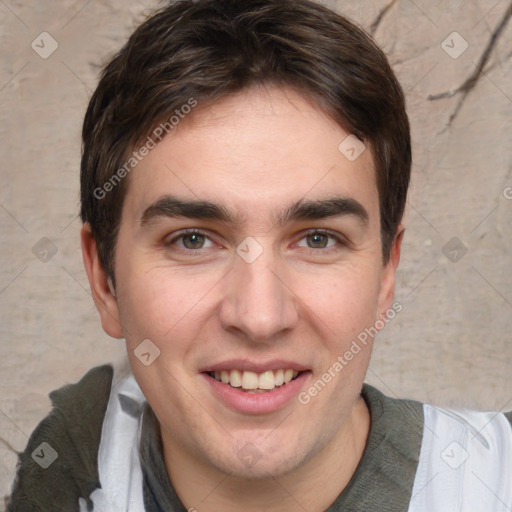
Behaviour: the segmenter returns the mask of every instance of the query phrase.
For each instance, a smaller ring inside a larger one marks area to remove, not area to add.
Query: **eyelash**
[[[311,229],[306,232],[300,239],[300,241],[309,236],[314,235],[323,235],[329,237],[337,242],[337,246],[328,247],[319,249],[308,247],[304,248],[314,252],[322,251],[324,253],[329,253],[338,250],[339,246],[346,247],[348,246],[348,242],[342,237],[338,234],[326,229]]]
[[[321,229],[312,229],[307,231],[302,235],[297,243],[312,235],[323,235],[335,240],[339,246],[348,247],[348,242],[337,234],[329,230]],[[183,239],[186,235],[195,234],[203,236],[208,240],[212,241],[208,233],[199,229],[188,229],[180,232],[168,241],[164,241],[164,247],[170,247],[175,244],[178,240]],[[334,246],[333,247],[319,248],[303,247],[307,250],[316,253],[320,251],[324,253],[329,253],[337,250],[340,247]],[[190,255],[198,255],[204,249],[188,249],[184,247],[179,247],[180,250]]]
[[[178,240],[182,239],[186,236],[191,234],[195,234],[203,236],[209,240],[211,240],[210,236],[205,232],[199,229],[187,229],[180,232],[169,241],[164,240],[164,246],[169,247],[175,244]],[[202,249],[188,249],[185,247],[179,247],[179,251],[180,250],[188,254],[193,255],[200,253]]]

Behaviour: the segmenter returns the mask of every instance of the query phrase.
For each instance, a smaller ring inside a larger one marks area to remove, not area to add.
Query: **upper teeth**
[[[254,390],[258,389],[265,390],[271,390],[289,382],[298,375],[299,371],[290,369],[281,369],[277,370],[269,370],[259,374],[249,371],[242,371],[236,370],[226,371],[226,370],[212,372],[215,379],[236,388],[240,387],[245,390]]]

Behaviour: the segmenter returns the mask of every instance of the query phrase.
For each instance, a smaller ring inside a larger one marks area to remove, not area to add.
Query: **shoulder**
[[[509,419],[503,413],[470,411],[456,411],[424,405],[424,431],[419,464],[413,494],[410,511],[419,512],[434,510],[441,512],[455,510],[466,510],[465,504],[471,503],[472,510],[509,510],[512,503],[512,431]]]
[[[390,398],[371,386],[365,384],[361,394],[369,409],[371,418],[371,425],[366,447],[361,460],[350,482],[338,499],[329,510],[376,510],[394,512],[406,512],[410,500],[421,447],[423,430],[423,405],[417,401]]]
[[[78,511],[78,497],[87,498],[95,488],[100,487],[97,463],[97,457],[103,422],[110,395],[114,370],[110,364],[91,368],[76,384],[69,384],[51,392],[52,410],[39,424],[31,435],[24,452],[19,455],[16,476],[14,481],[7,511],[44,511],[48,510],[63,511]]]
[[[391,398],[371,386],[364,384],[362,395],[369,408],[372,420],[372,435],[385,441],[413,462],[417,462],[421,445],[424,426],[424,404],[414,400]]]
[[[371,445],[379,445],[379,450],[374,450],[373,463],[377,462],[378,470],[367,484],[373,487],[383,481],[379,494],[380,498],[387,497],[394,510],[407,510],[411,512],[445,512],[476,510],[510,511],[512,504],[512,413],[484,412],[440,408],[414,401],[390,398],[370,386],[365,386],[362,394],[368,404],[372,418]],[[401,485],[389,484],[399,481]],[[402,505],[397,508],[397,499]],[[380,458],[379,451],[384,455]]]

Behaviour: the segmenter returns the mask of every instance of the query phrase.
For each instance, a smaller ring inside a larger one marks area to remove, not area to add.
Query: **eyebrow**
[[[176,218],[180,217],[196,219],[219,221],[232,224],[241,223],[242,219],[222,205],[202,200],[183,200],[173,196],[167,195],[160,198],[145,209],[141,217],[140,224],[144,226],[161,217],[167,217]],[[366,225],[369,221],[368,211],[355,199],[343,197],[334,197],[325,199],[311,200],[301,200],[284,209],[277,217],[277,224],[283,224],[296,220],[315,220],[338,216],[354,216]]]
[[[199,200],[181,200],[172,196],[164,196],[146,208],[141,218],[141,226],[148,224],[160,217],[169,217],[173,218],[180,217],[222,221],[228,223],[235,223],[235,218],[225,207],[211,202]]]
[[[369,223],[369,214],[362,204],[351,198],[339,197],[307,201],[302,200],[292,205],[283,212],[278,218],[278,222],[282,224],[295,220],[314,220],[337,216],[353,216],[357,218],[365,225]]]

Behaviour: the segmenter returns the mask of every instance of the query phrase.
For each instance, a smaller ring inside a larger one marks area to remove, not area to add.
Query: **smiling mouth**
[[[291,369],[280,369],[276,370],[269,370],[262,373],[258,373],[250,371],[234,370],[226,370],[211,372],[206,372],[208,376],[218,381],[244,392],[251,393],[265,393],[281,387],[294,380],[303,372]]]

